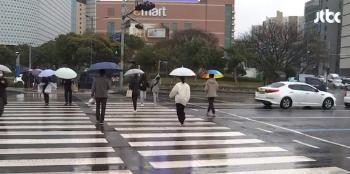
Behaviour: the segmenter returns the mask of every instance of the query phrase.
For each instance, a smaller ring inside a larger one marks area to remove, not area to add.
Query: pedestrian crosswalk
[[[96,127],[87,115],[76,104],[72,106],[63,106],[63,102],[52,102],[49,106],[45,107],[42,102],[22,101],[11,101],[11,99],[6,107],[3,115],[0,119],[0,173],[45,174],[86,174],[93,173],[106,174],[110,173],[117,174],[132,174],[122,159],[105,137],[101,131],[96,130]]]
[[[199,117],[193,116],[186,117],[185,127],[179,126],[175,110],[171,108],[164,107],[146,103],[144,107],[139,107],[137,113],[133,113],[132,104],[124,102],[116,102],[112,103],[108,103],[105,119],[108,125],[118,132],[122,137],[126,139],[131,147],[135,148],[140,155],[144,157],[155,170],[155,173],[196,173],[201,174],[205,173],[212,174],[316,174],[345,174],[350,172],[331,165],[322,166],[318,165],[318,160],[311,157],[300,155],[281,147],[275,146],[261,140],[245,134],[237,130],[222,126]],[[95,106],[94,105],[89,105],[93,111]]]

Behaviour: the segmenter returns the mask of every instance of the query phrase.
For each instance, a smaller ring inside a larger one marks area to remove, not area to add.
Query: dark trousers
[[[133,105],[135,112],[137,109],[137,101],[139,94],[138,92],[132,92],[132,99]]]
[[[0,115],[1,117],[4,111],[5,99],[4,97],[0,97]]]
[[[214,102],[215,98],[216,97],[209,97],[208,100],[209,104],[207,113],[208,111],[208,114],[211,110],[214,115],[215,113]]]
[[[97,120],[101,123],[105,122],[104,121],[105,114],[107,101],[107,98],[98,98],[94,99],[96,100],[96,120]]]
[[[45,104],[49,104],[49,94],[45,93],[44,94],[44,98]]]
[[[68,104],[68,103],[71,104],[72,102],[72,88],[69,88],[65,89],[64,93],[65,99],[65,103]]]
[[[176,103],[176,108],[179,122],[182,124],[184,124],[185,119],[186,119],[184,110],[185,108],[185,106],[179,103]]]

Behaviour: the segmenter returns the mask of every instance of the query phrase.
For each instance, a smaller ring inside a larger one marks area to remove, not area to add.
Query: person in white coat
[[[190,99],[190,87],[185,81],[185,77],[180,77],[181,82],[177,83],[173,88],[169,95],[170,98],[174,98],[175,97],[176,108],[179,122],[181,123],[181,126],[183,126],[186,118],[184,110],[186,106]]]

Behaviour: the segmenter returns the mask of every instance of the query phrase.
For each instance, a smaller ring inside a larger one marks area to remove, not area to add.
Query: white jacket
[[[190,99],[190,86],[186,83],[178,82],[173,88],[169,95],[170,99],[171,98],[175,97],[175,103],[179,103],[185,106],[186,106]]]

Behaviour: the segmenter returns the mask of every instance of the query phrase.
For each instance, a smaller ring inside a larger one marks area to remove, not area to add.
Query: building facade
[[[350,0],[344,0],[343,3],[342,23],[341,40],[340,60],[340,74],[343,75],[350,76]]]
[[[2,18],[0,24],[0,44],[7,45],[11,45],[28,44],[36,46],[53,39],[59,35],[69,33],[71,30],[71,9],[72,7],[71,0],[64,0],[60,1],[52,0],[15,0],[17,1],[9,0],[2,0],[0,3],[0,11]]]
[[[96,32],[96,0],[86,0],[86,29],[88,32],[92,32],[92,33]]]
[[[220,0],[222,1],[214,0],[178,1],[175,0],[164,3],[160,1],[156,1],[156,8],[149,12],[134,12],[132,15],[133,18],[144,24],[145,28],[142,32],[134,27],[136,23],[131,22],[131,26],[128,31],[128,32],[142,36],[147,40],[151,40],[156,38],[161,39],[165,39],[172,36],[172,33],[179,30],[194,29],[199,29],[212,34],[216,35],[219,40],[220,45],[224,47],[230,47],[234,38],[235,27],[234,23],[235,17],[234,4],[234,0]],[[121,32],[121,1],[108,1],[104,0],[102,1],[97,1],[96,7],[97,7],[96,15],[97,33],[102,34]],[[127,5],[128,9],[133,9],[134,6],[134,2],[128,2]]]
[[[320,22],[314,23],[318,12],[328,9],[333,12],[337,13],[338,12],[342,12],[343,0],[309,0],[305,5],[305,27],[304,38],[308,41],[315,37],[319,37],[320,40],[324,41],[327,48],[327,55],[323,56],[328,58],[325,60],[320,62],[318,69],[318,74],[331,73],[339,73],[340,48],[341,24],[339,23]]]

